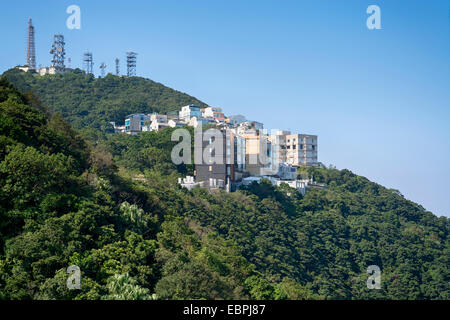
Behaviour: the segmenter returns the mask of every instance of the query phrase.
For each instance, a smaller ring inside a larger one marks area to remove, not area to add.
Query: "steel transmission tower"
[[[117,76],[119,76],[120,72],[119,71],[119,60],[117,57],[115,60],[115,68],[116,72],[115,70]]]
[[[87,75],[88,74],[93,74],[93,56],[91,52],[85,52],[84,55],[83,59],[84,69]]]
[[[65,57],[65,47],[64,36],[60,34],[56,34],[58,35],[54,35],[54,40],[50,54],[54,55],[51,61],[53,66],[55,67],[56,71],[61,72],[65,71],[65,67],[64,63]]]
[[[35,34],[34,27],[32,24],[32,19],[30,18],[28,22],[28,29],[27,50],[27,58],[26,65],[30,68],[36,69],[35,45]]]
[[[136,74],[136,59],[137,53],[136,53],[132,51],[128,51],[130,52],[127,52],[127,76],[135,76]]]

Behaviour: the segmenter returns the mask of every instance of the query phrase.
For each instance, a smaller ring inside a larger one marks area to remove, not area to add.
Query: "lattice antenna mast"
[[[98,67],[101,69],[101,77],[103,78],[105,75],[105,71],[106,67],[107,67],[105,63],[100,63],[102,64]]]
[[[115,60],[115,71],[117,76],[119,76],[120,72],[119,71],[119,60],[117,57]]]
[[[93,56],[91,52],[85,52],[84,55],[83,59],[84,69],[87,75],[88,74],[93,74],[93,64],[94,64],[93,60]]]
[[[56,34],[55,36],[54,34],[54,40],[50,54],[54,55],[51,61],[53,66],[55,67],[56,71],[62,72],[65,70],[65,66],[64,62],[65,58],[65,47],[64,36],[60,34]]]
[[[127,52],[127,76],[135,76],[136,74],[136,59],[137,53],[136,53],[132,51],[128,51],[130,52]]]
[[[36,69],[35,45],[35,32],[34,27],[32,24],[32,19],[30,18],[28,22],[28,29],[27,50],[27,58],[26,65],[30,68]]]

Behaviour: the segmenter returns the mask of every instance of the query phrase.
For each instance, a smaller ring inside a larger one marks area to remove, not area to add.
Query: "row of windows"
[[[283,150],[287,149],[290,150],[291,148],[291,146],[290,145],[284,146],[286,145],[280,145],[280,148]],[[303,144],[300,144],[299,147],[300,150],[304,150],[305,149]],[[297,145],[292,145],[292,150],[295,150]],[[312,150],[316,150],[316,146],[314,145],[312,145]]]

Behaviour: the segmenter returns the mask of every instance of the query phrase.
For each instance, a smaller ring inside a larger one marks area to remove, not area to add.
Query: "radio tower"
[[[56,34],[58,35],[54,35],[54,40],[50,54],[54,55],[51,61],[57,72],[64,72],[65,70],[64,59],[65,61],[65,47],[64,36],[60,34]]]
[[[84,69],[87,75],[88,74],[93,74],[93,57],[91,52],[85,52],[84,55],[83,61],[84,65]]]
[[[115,60],[115,64],[116,70],[115,68],[116,72],[116,75],[119,76],[119,60],[117,57]]]
[[[105,72],[106,64],[104,63],[100,63],[102,64],[98,67],[101,69],[101,77],[103,78],[105,76]]]
[[[27,58],[26,65],[30,68],[36,69],[35,46],[35,34],[34,27],[32,24],[32,19],[30,18],[28,22],[28,29],[27,50]]]
[[[136,59],[137,53],[136,53],[132,51],[128,51],[130,52],[127,52],[127,76],[135,76],[136,74]]]

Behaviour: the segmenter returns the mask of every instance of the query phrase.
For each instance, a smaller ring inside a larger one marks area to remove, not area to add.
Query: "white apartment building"
[[[271,140],[276,152],[274,152],[275,162],[280,163],[286,163],[295,166],[299,166],[303,165],[310,166],[314,166],[318,165],[318,139],[317,135],[299,134],[292,134],[288,131],[278,131],[271,135]]]
[[[184,122],[187,123],[192,119],[195,117],[197,120],[201,119],[202,115],[201,111],[199,106],[195,105],[189,105],[182,107],[182,108],[179,112],[179,119]]]

